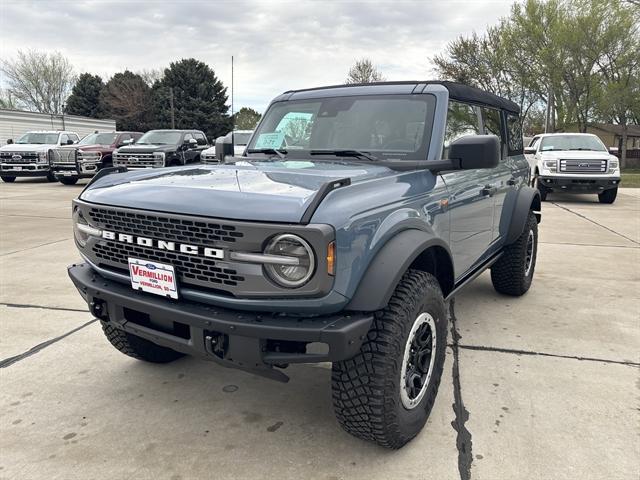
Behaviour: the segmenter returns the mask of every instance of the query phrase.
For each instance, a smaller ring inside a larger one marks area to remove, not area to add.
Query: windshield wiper
[[[572,148],[568,150],[575,151],[599,151],[591,148],[585,148],[579,147],[581,148]]]
[[[350,157],[361,158],[366,159],[370,161],[378,161],[378,158],[369,152],[357,150],[311,150],[309,155],[332,155],[340,157]]]
[[[289,151],[281,149],[266,148],[262,149],[253,149],[247,150],[248,155],[249,154],[254,153],[273,154],[277,154],[280,158],[284,159],[288,152]]]

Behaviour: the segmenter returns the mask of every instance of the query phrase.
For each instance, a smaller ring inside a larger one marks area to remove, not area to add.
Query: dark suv
[[[134,145],[122,147],[115,151],[113,157],[113,166],[126,167],[130,169],[163,167],[167,166],[184,165],[195,162],[200,162],[200,153],[209,146],[205,134],[198,130],[152,130],[145,133]]]
[[[448,82],[393,82],[364,85],[339,86],[286,92],[271,102],[242,157],[226,157],[223,164],[169,168],[162,172],[116,172],[96,178],[73,204],[75,241],[85,262],[71,266],[68,273],[114,347],[136,359],[164,363],[188,354],[281,381],[289,379],[282,369],[293,363],[333,362],[332,381],[334,407],[339,423],[352,434],[390,448],[399,448],[420,432],[434,404],[443,369],[448,329],[447,299],[488,268],[496,291],[513,296],[523,295],[531,286],[536,262],[540,201],[539,192],[529,186],[530,170],[524,155],[518,105],[475,88]]]
[[[77,144],[72,147],[64,147],[53,150],[50,155],[51,169],[56,179],[67,185],[73,185],[81,178],[90,178],[103,168],[112,167],[112,153],[116,148],[132,144],[142,136],[142,132],[96,132],[86,136]]]

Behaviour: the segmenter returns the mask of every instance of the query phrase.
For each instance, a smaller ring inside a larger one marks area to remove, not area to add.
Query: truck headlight
[[[48,155],[48,151],[43,151],[45,152],[38,152],[38,157],[37,162],[40,163],[48,163],[49,160]]]
[[[73,213],[73,230],[76,241],[81,247],[85,247],[90,236],[95,236],[99,237],[102,235],[102,231],[98,228],[92,227],[84,217],[80,209],[76,208]]]
[[[556,172],[557,170],[557,164],[556,160],[547,160],[543,162],[543,167],[551,172]]]
[[[616,158],[616,160],[610,160],[608,166],[608,173],[614,173],[618,170],[619,166],[619,162]]]
[[[312,277],[315,267],[315,258],[313,250],[307,242],[297,235],[289,234],[281,234],[273,238],[266,247],[264,253],[269,255],[286,257],[287,262],[282,264],[270,263],[263,266],[271,280],[284,287],[291,288],[296,288],[305,284]]]
[[[165,157],[165,153],[163,152],[154,152],[153,157],[155,161],[163,164],[164,166]]]

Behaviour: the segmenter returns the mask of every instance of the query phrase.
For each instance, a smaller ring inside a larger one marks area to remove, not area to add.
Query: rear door
[[[454,261],[455,276],[458,278],[473,267],[481,259],[488,249],[493,237],[494,207],[494,196],[484,188],[491,183],[493,174],[492,169],[478,169],[449,172],[441,175],[449,191],[450,231],[450,245]],[[479,107],[460,102],[450,101],[449,105],[446,125],[443,158],[447,158],[449,144],[461,136],[482,134],[482,114]]]

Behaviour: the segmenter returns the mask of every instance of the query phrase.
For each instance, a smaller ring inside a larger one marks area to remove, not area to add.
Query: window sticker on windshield
[[[284,164],[285,168],[301,169],[304,168],[311,168],[315,165],[314,164],[313,162],[305,161],[285,161]]]
[[[274,132],[272,133],[264,133],[260,134],[254,146],[255,149],[280,149],[284,141],[284,132]]]

